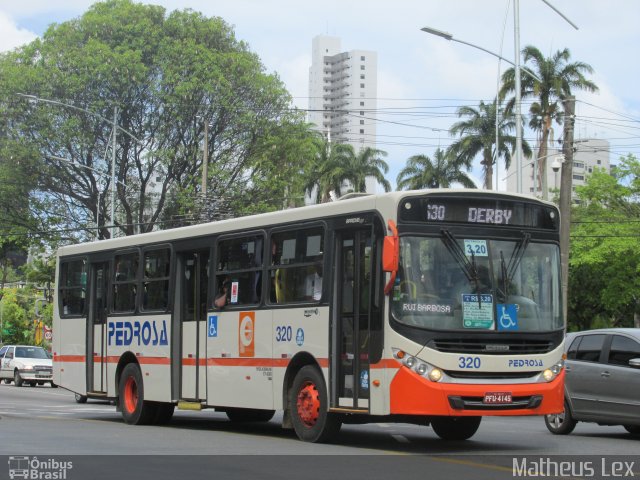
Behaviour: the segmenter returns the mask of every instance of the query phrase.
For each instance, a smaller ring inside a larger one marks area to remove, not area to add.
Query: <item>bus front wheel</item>
[[[341,422],[338,416],[328,412],[327,391],[323,376],[315,366],[307,365],[300,369],[295,377],[290,391],[289,406],[294,429],[298,437],[304,441],[317,443],[326,442],[338,433],[341,427]]]
[[[134,363],[129,363],[125,367],[120,378],[119,385],[119,393],[120,403],[122,407],[122,415],[126,424],[141,425],[149,424],[154,420],[156,412],[156,405],[148,401],[144,401],[144,388],[142,376],[139,366]]]
[[[435,433],[443,440],[466,440],[472,437],[478,429],[481,422],[481,417],[437,417],[431,420],[431,426]]]

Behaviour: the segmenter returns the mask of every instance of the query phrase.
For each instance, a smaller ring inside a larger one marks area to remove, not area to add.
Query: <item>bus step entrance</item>
[[[195,410],[197,411],[202,410],[202,404],[199,402],[185,401],[183,400],[178,402],[177,407],[180,410]]]

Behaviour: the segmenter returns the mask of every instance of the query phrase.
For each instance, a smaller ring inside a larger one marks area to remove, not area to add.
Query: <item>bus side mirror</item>
[[[383,250],[382,255],[383,271],[392,273],[389,281],[385,286],[384,291],[385,295],[389,295],[394,285],[399,265],[399,241],[398,232],[395,224],[391,219],[388,222],[389,231],[391,229],[392,235],[384,237]]]
[[[398,270],[399,252],[399,241],[398,237],[392,236],[388,236],[384,238],[383,249],[383,270],[386,272],[393,272]]]

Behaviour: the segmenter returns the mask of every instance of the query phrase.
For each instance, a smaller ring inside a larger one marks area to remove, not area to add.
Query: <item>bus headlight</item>
[[[416,363],[416,358],[412,356],[407,356],[404,362],[407,367],[412,369]]]
[[[397,360],[401,361],[404,366],[412,370],[422,377],[425,377],[434,382],[439,382],[444,376],[444,372],[438,368],[431,365],[401,350],[393,348],[392,350],[394,356]]]
[[[440,369],[436,368],[434,368],[430,371],[428,376],[430,380],[434,382],[438,382],[442,379],[443,373]]]
[[[549,368],[543,371],[542,375],[544,380],[548,382],[552,381],[562,370],[564,366],[564,360],[561,360]]]

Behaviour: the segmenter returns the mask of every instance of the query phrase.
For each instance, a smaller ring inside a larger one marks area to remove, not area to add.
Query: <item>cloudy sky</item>
[[[426,26],[449,32],[456,38],[480,46],[513,61],[514,55],[514,29],[513,0],[325,0],[319,1],[283,0],[156,0],[148,2],[165,6],[169,10],[190,8],[210,16],[219,16],[234,26],[237,37],[247,42],[260,57],[268,72],[276,72],[285,83],[299,108],[308,107],[308,71],[311,61],[311,42],[315,35],[326,34],[341,37],[343,51],[359,49],[376,51],[378,56],[378,147],[388,152],[389,179],[394,185],[397,173],[412,154],[432,155],[437,146],[446,147],[452,140],[446,131],[457,119],[455,111],[459,105],[477,106],[480,100],[491,101],[497,91],[498,59],[477,49],[423,33],[420,28]],[[573,61],[587,62],[595,69],[592,78],[601,89],[596,95],[576,92],[576,137],[581,138],[595,137],[610,140],[610,159],[614,164],[620,156],[630,153],[640,157],[640,0],[548,0],[577,27],[577,31],[542,0],[520,0],[520,46],[534,45],[548,56],[565,47],[570,50]],[[27,43],[43,33],[52,22],[59,23],[81,16],[93,2],[86,0],[0,0],[0,51],[6,51]],[[533,144],[535,135],[525,131],[525,135]],[[472,172],[478,178],[481,172],[477,165]]]

